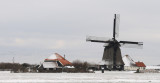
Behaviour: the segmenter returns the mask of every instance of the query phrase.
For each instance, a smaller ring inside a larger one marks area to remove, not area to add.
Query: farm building
[[[146,69],[146,65],[142,62],[137,61],[139,62],[135,62],[137,67],[141,70],[145,70]]]
[[[45,72],[49,72],[47,71],[52,72],[54,72],[52,71],[57,72],[61,72],[66,69],[73,69],[74,67],[73,68],[72,63],[67,60],[59,54],[57,53],[55,53],[49,56],[49,57],[45,59],[43,63],[39,65],[41,66],[38,67],[39,72],[42,72],[40,71]]]
[[[123,55],[123,60],[125,64],[124,66],[124,70],[130,71],[134,71],[138,69],[143,70],[145,70],[146,66],[145,65],[143,62],[139,62],[138,60],[138,62],[134,62],[134,61],[129,55],[125,55],[124,57]]]

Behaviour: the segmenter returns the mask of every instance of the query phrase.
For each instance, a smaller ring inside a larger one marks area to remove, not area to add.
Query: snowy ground
[[[105,73],[73,73],[0,73],[0,83],[54,83],[52,82],[57,83],[160,83],[160,73],[135,73],[117,72],[107,72]]]

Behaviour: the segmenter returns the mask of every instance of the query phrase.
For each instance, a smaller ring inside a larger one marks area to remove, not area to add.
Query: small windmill
[[[139,42],[125,41],[117,41],[116,38],[118,37],[119,33],[118,34],[119,28],[120,16],[119,14],[115,14],[114,20],[113,31],[113,38],[111,39],[103,37],[88,36],[86,39],[86,41],[96,42],[105,43],[104,46],[105,47],[104,50],[103,56],[102,60],[106,63],[103,65],[105,65],[109,68],[107,69],[114,70],[123,70],[124,68],[124,63],[122,59],[121,52],[121,51],[120,47],[122,46],[126,47],[124,46],[132,47],[130,46],[134,47],[132,46],[136,47],[135,46],[141,47],[143,46],[143,42]]]

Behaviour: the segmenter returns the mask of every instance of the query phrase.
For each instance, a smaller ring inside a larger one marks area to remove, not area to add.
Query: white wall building
[[[131,71],[136,71],[137,69],[144,70],[146,66],[145,65],[143,62],[134,62],[130,56],[128,55],[124,55],[126,56],[122,56],[124,57],[122,58],[125,64],[124,66],[124,70]]]
[[[71,65],[73,64],[67,60],[63,57],[57,53],[55,53],[49,56],[49,57],[45,59],[43,63],[39,66],[39,69],[50,70],[56,70],[58,68],[63,68],[61,67],[65,68],[63,67],[68,68],[75,68]]]

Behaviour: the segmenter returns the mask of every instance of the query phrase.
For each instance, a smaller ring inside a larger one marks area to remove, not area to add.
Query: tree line
[[[1,62],[0,65],[0,69],[1,71],[5,71],[8,70],[16,73],[31,72],[37,72],[39,65],[26,63],[21,63],[23,64],[17,63],[7,63]],[[92,66],[97,64],[93,64],[86,61],[84,61],[76,60],[72,62],[72,64],[74,67],[74,71],[71,72],[88,72],[87,68],[88,69],[91,65]]]
[[[23,64],[17,63],[7,63],[1,62],[0,65],[0,70],[3,71],[9,70],[13,72],[30,72],[28,71],[35,72],[36,70],[36,65],[34,65],[27,63],[21,63]]]

